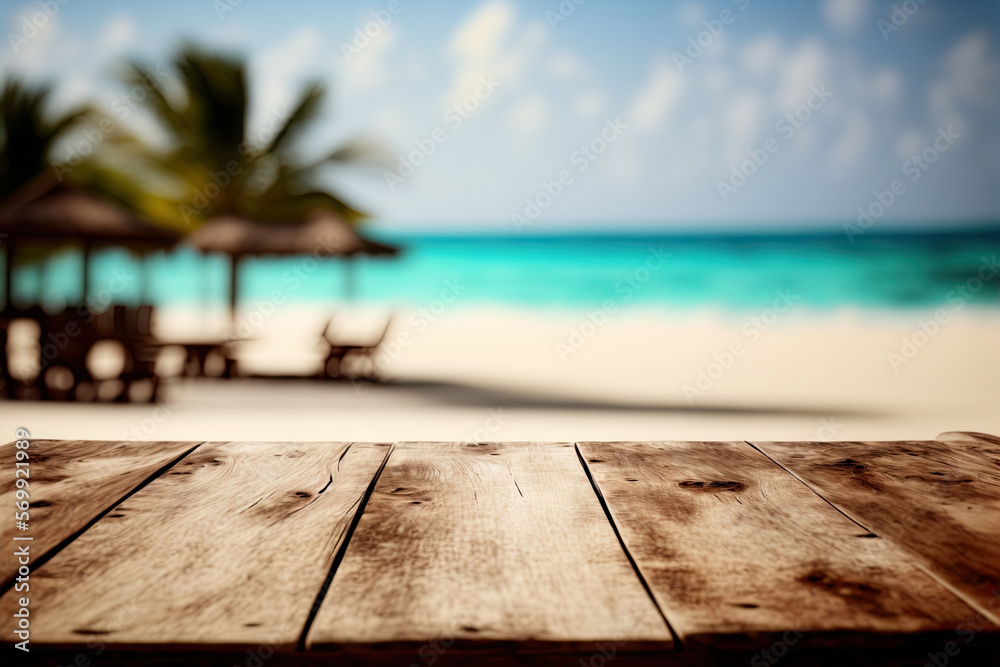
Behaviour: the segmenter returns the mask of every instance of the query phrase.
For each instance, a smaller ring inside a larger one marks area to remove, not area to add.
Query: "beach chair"
[[[114,398],[118,402],[126,402],[130,400],[131,390],[134,384],[149,382],[152,388],[148,400],[153,403],[157,400],[160,384],[160,380],[155,368],[160,349],[152,335],[151,328],[154,311],[152,305],[141,305],[137,307],[129,307],[122,305],[115,305],[111,312],[111,337],[121,343],[125,350],[125,366],[119,378],[122,382],[122,391]]]
[[[390,316],[377,340],[369,345],[354,345],[342,346],[344,350],[341,361],[341,369],[347,369],[346,376],[353,378],[361,377],[373,381],[378,381],[381,371],[376,362],[376,354],[379,348],[385,340],[388,333],[391,328],[394,317]]]
[[[78,388],[83,384],[95,385],[95,378],[91,375],[86,362],[90,349],[100,337],[93,325],[93,318],[89,314],[81,316],[75,309],[66,309],[60,313],[39,317],[40,365],[37,382],[43,400],[59,399],[76,400]],[[58,382],[60,375],[69,382],[65,383]]]
[[[346,350],[344,346],[337,343],[330,339],[329,330],[334,318],[330,317],[323,326],[320,333],[321,340],[328,344],[329,348],[320,373],[322,377],[329,379],[341,378],[341,366]]]
[[[126,309],[123,319],[124,323],[121,339],[127,353],[126,367],[122,373],[123,391],[117,400],[124,402],[130,400],[133,384],[148,382],[152,386],[147,400],[152,403],[159,399],[160,379],[156,372],[156,363],[161,349],[152,334],[151,327],[155,309],[150,305],[141,305],[133,309]]]

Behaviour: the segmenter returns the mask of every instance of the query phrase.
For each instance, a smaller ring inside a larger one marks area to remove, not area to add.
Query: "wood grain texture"
[[[113,506],[157,471],[199,443],[195,442],[175,442],[31,440],[28,448],[30,508],[29,531],[22,533],[35,538],[29,543],[33,562],[84,527],[102,512]],[[0,456],[0,505],[3,509],[3,555],[0,559],[1,588],[8,587],[17,568],[12,549],[7,548],[15,531],[14,524],[16,451],[12,442],[3,446]]]
[[[755,446],[810,485],[818,493],[877,534],[908,550],[927,568],[956,589],[995,623],[1000,619],[1000,446],[984,438],[961,437],[947,442],[923,441],[798,443],[790,442],[754,442]]]
[[[803,631],[802,637],[791,635],[797,647],[901,644],[908,633],[939,631],[948,634],[973,611],[907,559],[898,549],[858,527],[781,468],[743,442],[646,442],[642,443],[579,443],[579,448],[639,569],[644,574],[669,621],[688,648],[737,648],[769,645],[781,639],[789,640],[786,630]]]
[[[1000,437],[984,433],[963,431],[953,431],[943,433],[934,440],[941,442],[976,442],[987,445],[1000,445]]]
[[[210,644],[217,648],[266,646],[275,650],[293,649],[357,508],[391,447],[384,444],[207,442],[165,474],[112,511],[32,575],[32,644],[68,645],[93,639],[119,646],[137,645],[182,647]],[[10,592],[3,600],[6,606],[12,605]]]
[[[622,549],[571,444],[554,443],[400,443],[384,469],[307,638],[307,646],[316,651],[348,646],[412,647],[414,657],[447,645],[450,655],[460,648],[483,648],[505,642],[525,648],[544,642],[546,647],[595,649],[592,641],[630,639],[632,647],[651,646],[666,650],[672,647],[671,634]]]

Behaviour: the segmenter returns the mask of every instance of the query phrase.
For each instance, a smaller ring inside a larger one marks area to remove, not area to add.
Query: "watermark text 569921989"
[[[15,599],[15,610],[13,614],[13,634],[22,641],[15,643],[15,648],[27,652],[30,636],[29,598],[27,594],[30,589],[29,575],[30,571],[30,542],[33,538],[27,534],[29,530],[30,476],[30,432],[22,427],[16,429],[14,474],[15,478],[15,529],[12,540],[14,552],[18,567],[14,582],[14,591],[26,594]]]

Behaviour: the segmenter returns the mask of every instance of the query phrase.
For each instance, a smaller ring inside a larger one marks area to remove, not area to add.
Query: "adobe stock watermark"
[[[501,84],[491,76],[480,76],[473,91],[445,111],[442,118],[449,128],[436,127],[425,137],[414,140],[414,149],[405,154],[398,155],[398,162],[396,170],[384,170],[384,177],[390,192],[395,192],[396,188],[412,175],[435,154],[439,146],[447,141],[449,137],[448,132],[456,132],[486,100],[490,98]]]
[[[605,300],[597,310],[587,310],[583,320],[570,328],[566,342],[560,341],[555,346],[555,351],[563,364],[585,346],[588,341],[609,322],[612,316],[617,313],[621,303],[628,302],[644,285],[650,281],[655,273],[663,268],[672,254],[664,251],[662,245],[656,248],[649,248],[647,258],[643,264],[628,273],[615,283],[614,289],[619,298]]]
[[[507,417],[503,413],[503,407],[499,406],[496,408],[491,408],[487,410],[487,415],[480,426],[473,431],[462,438],[460,442],[473,443],[486,442],[491,440],[493,435],[500,431],[506,423]]]
[[[132,86],[126,93],[115,98],[110,106],[115,118],[104,116],[96,123],[96,127],[80,130],[80,139],[66,146],[64,159],[53,163],[53,170],[59,182],[63,182],[64,178],[97,150],[104,141],[120,129],[120,123],[125,121],[147,98],[150,92],[157,89],[169,77],[169,73],[161,64],[154,67],[147,67],[144,71],[146,78],[143,82]]]
[[[538,192],[533,196],[525,198],[525,206],[521,212],[511,214],[510,219],[518,233],[523,233],[523,228],[535,222],[565,191],[576,179],[571,169],[561,169],[551,181],[542,181]],[[570,164],[575,167],[578,174],[585,172],[599,157],[605,153],[610,145],[618,140],[628,126],[617,117],[613,119],[606,119],[603,127],[597,135],[587,143],[581,145],[570,154],[569,159]]]
[[[967,617],[956,626],[956,636],[961,642],[952,640],[945,643],[940,651],[927,653],[928,662],[924,663],[923,667],[946,667],[961,654],[963,649],[971,646],[978,634],[984,631],[995,627],[994,623],[989,620],[980,612]],[[993,587],[990,592],[991,598],[986,606],[990,612],[996,614],[1000,613],[1000,589]],[[973,664],[962,661],[958,664]]]
[[[687,45],[683,53],[675,51],[671,56],[678,71],[683,73],[685,67],[692,64],[717,42],[724,32],[726,27],[736,21],[738,14],[731,9],[727,8],[721,11],[717,18],[707,19],[702,22],[704,29],[687,39]],[[751,5],[751,0],[731,0],[740,12],[744,11]]]
[[[215,11],[220,23],[225,21],[227,15],[235,11],[243,2],[243,0],[213,0],[212,6]]]
[[[945,297],[951,309],[941,308],[935,311],[931,318],[918,320],[918,329],[907,336],[902,337],[898,348],[887,353],[887,361],[894,372],[898,373],[901,367],[908,364],[939,334],[943,327],[950,323],[952,314],[965,307],[966,303],[983,290],[986,285],[1000,274],[1000,257],[994,255],[990,257],[982,257],[980,266],[975,274],[962,283],[957,284]]]
[[[149,415],[133,425],[120,436],[119,442],[127,442],[146,441],[150,440],[160,427],[172,417],[177,408],[177,404],[166,400],[156,402]]]
[[[9,31],[7,37],[10,45],[15,55],[19,55],[22,49],[31,40],[47,28],[52,22],[63,6],[69,4],[70,0],[38,0],[33,4],[39,9],[22,17],[17,32]]]
[[[778,660],[787,655],[791,647],[797,644],[808,630],[789,630],[784,633],[780,639],[775,640],[769,648],[760,651],[752,657],[750,663],[752,667],[766,667],[776,664]]]
[[[748,158],[737,164],[732,164],[728,181],[717,180],[716,187],[721,199],[725,202],[742,187],[767,163],[771,156],[780,150],[782,142],[772,136],[764,140],[760,147],[747,149]],[[787,113],[775,123],[775,131],[781,135],[782,141],[787,142],[812,118],[814,113],[820,110],[833,95],[824,83],[818,86],[811,86],[809,95],[804,102],[793,110]]]
[[[844,223],[843,228],[851,244],[855,243],[855,238],[865,233],[908,191],[907,184],[901,179],[894,179],[886,190],[873,190],[873,200],[866,206],[857,207],[858,217],[854,223]],[[945,128],[938,128],[936,137],[923,151],[910,157],[902,166],[902,174],[909,177],[909,183],[915,183],[937,162],[941,155],[948,151],[961,136],[950,125]]]
[[[837,422],[835,416],[821,419],[815,437],[815,441],[832,441],[842,431],[843,426]]]
[[[880,18],[877,22],[877,26],[884,40],[888,42],[891,35],[900,30],[908,21],[928,0],[903,0],[903,2],[893,4],[888,15],[888,20],[885,18]]]
[[[688,402],[693,403],[695,398],[703,396],[734,364],[736,360],[745,354],[749,346],[757,342],[773,325],[799,301],[800,297],[787,290],[777,290],[776,297],[770,306],[757,315],[748,319],[739,330],[743,338],[732,341],[724,351],[713,353],[713,361],[697,371],[695,382],[683,385],[682,390]]]
[[[586,658],[580,658],[577,664],[581,667],[607,667],[613,664],[613,659],[629,644],[630,640],[624,631],[619,630],[610,639],[593,643],[594,651]],[[622,618],[624,627],[629,628],[641,625],[648,617],[648,611],[632,608]]]
[[[544,15],[551,31],[556,31],[559,25],[567,20],[574,15],[580,5],[584,4],[587,0],[561,0],[555,10],[550,9],[546,11]]]
[[[376,10],[369,12],[370,20],[355,26],[353,33],[353,39],[349,42],[341,42],[339,47],[344,58],[349,63],[380,38],[385,30],[392,22],[394,17],[402,12],[404,8],[402,0],[390,0],[383,9]]]

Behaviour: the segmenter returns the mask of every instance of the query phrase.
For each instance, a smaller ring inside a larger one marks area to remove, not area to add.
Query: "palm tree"
[[[323,166],[332,163],[358,163],[376,157],[371,147],[355,142],[334,150],[314,161],[304,161],[295,150],[294,142],[317,116],[326,92],[319,81],[307,86],[287,116],[266,140],[250,138],[247,126],[249,98],[245,64],[240,59],[213,54],[188,46],[176,57],[172,69],[178,87],[168,89],[155,80],[153,71],[138,64],[129,65],[123,79],[128,86],[140,86],[148,91],[146,103],[169,141],[161,151],[148,147],[142,150],[146,172],[163,177],[165,194],[159,201],[173,201],[173,223],[191,227],[213,219],[229,217],[249,222],[282,225],[299,225],[317,211],[329,211],[352,226],[367,216],[318,184],[318,173]],[[239,253],[231,251],[230,306],[234,318],[236,312]],[[158,198],[149,196],[149,187],[133,187],[135,193],[146,191],[145,202],[156,202]],[[148,214],[156,215],[150,206],[144,207]]]
[[[51,96],[51,87],[47,85],[30,86],[15,76],[9,76],[4,83],[0,97],[0,210],[32,198],[51,188],[57,181],[52,165],[51,156],[54,146],[72,126],[82,119],[87,112],[83,107],[53,116],[47,116],[45,111]]]
[[[289,114],[266,142],[256,141],[248,134],[247,124],[249,103],[246,68],[241,60],[203,52],[188,46],[178,56],[172,66],[180,90],[165,91],[149,70],[135,64],[129,66],[123,80],[130,86],[142,86],[149,91],[147,101],[156,121],[169,137],[169,145],[163,150],[146,149],[147,164],[167,180],[175,208],[174,221],[193,226],[209,219],[227,215],[266,223],[283,224],[300,222],[318,208],[332,211],[351,224],[366,217],[361,212],[317,184],[317,171],[328,163],[356,161],[370,154],[361,144],[349,145],[312,162],[303,162],[293,150],[293,144],[318,113],[326,91],[318,81],[307,86]]]
[[[83,108],[76,108],[58,115],[47,115],[46,110],[51,98],[51,87],[47,85],[30,86],[11,74],[4,82],[0,94],[0,216],[40,196],[54,187],[59,180],[53,168],[51,159],[54,146],[88,111]],[[10,308],[14,258],[14,241],[4,236],[5,255],[4,270],[4,308]],[[47,253],[33,255],[32,260],[41,261]]]

